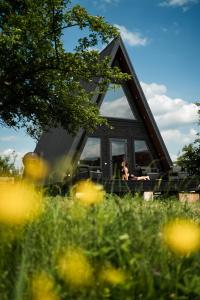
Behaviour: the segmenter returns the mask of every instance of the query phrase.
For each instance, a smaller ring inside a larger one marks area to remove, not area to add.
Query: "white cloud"
[[[196,136],[197,132],[194,128],[189,129],[191,130],[184,132],[179,131],[181,130],[175,129],[170,129],[164,130],[162,131],[162,135],[164,138],[166,142],[174,142],[178,140],[181,140],[183,144],[183,145],[187,144],[193,141]]]
[[[138,32],[133,32],[129,31],[126,27],[122,25],[114,24],[114,26],[118,28],[121,34],[122,38],[128,45],[133,46],[145,46],[147,43],[148,39],[146,37],[142,37],[140,33]]]
[[[22,163],[22,159],[24,155],[28,152],[30,151],[22,151],[24,152],[15,151],[15,150],[11,148],[8,148],[0,152],[0,156],[7,156],[11,157],[11,161],[14,160],[15,160],[15,165],[17,168],[21,168],[23,164]]]
[[[171,98],[165,94],[168,92],[166,86],[153,83],[149,84],[141,82],[141,85],[146,96],[155,118],[160,128],[163,129],[175,128],[187,125],[192,125],[196,124],[198,120],[197,107],[195,104],[186,102],[185,100],[178,98]]]
[[[106,10],[108,6],[112,5],[116,5],[118,4],[120,0],[97,0],[99,1],[93,0],[92,3],[97,7],[99,7],[97,8],[105,11]],[[91,1],[89,0],[88,1],[91,3]]]
[[[188,128],[186,131],[178,129],[176,129],[162,130],[161,133],[162,136],[168,149],[169,149],[172,160],[175,161],[180,153],[183,147],[184,146],[188,144],[193,142],[196,138],[197,131],[193,128]]]
[[[119,0],[100,0],[103,2],[109,4],[114,4],[119,2]]]
[[[3,142],[7,142],[16,141],[17,140],[16,136],[10,135],[8,136],[4,136],[0,137],[0,141]]]
[[[172,159],[175,160],[178,154],[184,145],[188,144],[194,141],[197,132],[195,128],[197,125],[198,120],[197,107],[193,104],[179,98],[172,98],[167,95],[167,86],[154,83],[148,84],[141,81],[141,85],[146,96],[148,102],[160,131]]]
[[[120,118],[131,119],[135,119],[129,105],[127,100],[125,96],[119,98],[112,100],[114,101],[106,101],[106,98],[103,102],[100,108],[100,112],[102,116],[112,117],[116,117],[116,112],[118,112],[118,117]]]
[[[199,0],[166,0],[162,2],[161,1],[160,6],[176,7],[180,7],[184,10],[182,11],[187,11],[191,5],[199,3]]]
[[[0,155],[4,156],[8,156],[13,155],[13,153],[16,151],[13,149],[8,148],[8,149],[3,150],[0,154]]]
[[[142,82],[141,83],[142,87],[144,92],[145,92],[145,94],[148,99],[154,97],[156,95],[161,95],[166,93],[167,91],[167,89],[165,85],[154,83],[149,84]]]

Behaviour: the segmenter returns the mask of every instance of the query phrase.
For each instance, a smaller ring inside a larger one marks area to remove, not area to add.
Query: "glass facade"
[[[100,142],[100,138],[88,138],[84,148],[81,155],[79,162],[80,164],[92,166],[101,166],[101,159]]]
[[[111,151],[112,169],[112,177],[115,178],[121,178],[121,168],[122,161],[127,159],[127,140],[123,139],[111,139]]]
[[[134,141],[135,159],[135,164],[139,166],[143,166],[147,167],[148,166],[152,166],[152,157],[148,147],[146,141],[142,140],[136,140]]]
[[[117,86],[117,87],[112,84],[111,84],[108,89],[101,106],[100,109],[100,114],[105,117],[110,117],[127,119],[134,120],[136,119],[131,109],[127,98],[122,87],[123,86]]]

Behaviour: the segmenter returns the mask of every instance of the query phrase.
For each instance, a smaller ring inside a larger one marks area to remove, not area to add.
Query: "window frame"
[[[138,117],[136,111],[133,109],[131,104],[130,103],[130,96],[128,92],[127,94],[127,86],[123,85],[125,84],[120,84],[120,86],[122,89],[127,101],[131,112],[133,117],[132,118],[128,118],[112,116],[108,116],[101,114],[101,106],[102,106],[104,101],[109,88],[110,88],[110,85],[113,85],[116,83],[112,83],[110,84],[109,83],[107,90],[103,96],[102,97],[99,108],[99,111],[102,117],[107,118],[119,120],[125,120],[130,122],[131,121],[133,122],[138,121]],[[113,89],[110,90],[114,90],[114,87]]]
[[[152,168],[152,164],[154,167],[153,163],[154,165],[154,159],[148,143],[146,139],[144,138],[134,138],[133,141],[133,145],[134,161],[134,165],[136,168],[136,164],[137,165],[141,167],[148,167]],[[135,142],[137,141],[141,141],[145,142],[147,148],[151,161],[149,165],[143,165],[143,166],[137,163],[136,158],[136,151]]]
[[[83,165],[83,166],[87,165],[88,166],[92,169],[100,169],[98,168],[102,169],[102,144],[101,137],[93,136],[89,136],[89,138],[88,136],[85,144],[82,150],[79,158],[78,163],[79,166]],[[100,165],[89,165],[81,163],[81,155],[82,155],[86,145],[89,139],[98,139],[99,141],[99,153]]]
[[[127,162],[128,158],[128,138],[109,138],[109,146],[110,150],[109,148],[110,165],[110,175],[111,175],[110,177],[112,178],[114,176],[113,171],[112,153],[112,142],[116,142],[120,141],[125,142],[126,146],[125,151],[126,152],[125,155],[125,159]]]

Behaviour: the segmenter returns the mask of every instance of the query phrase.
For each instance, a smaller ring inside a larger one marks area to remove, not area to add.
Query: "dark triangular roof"
[[[153,116],[134,69],[128,55],[121,37],[116,37],[100,54],[100,60],[109,55],[111,67],[117,58],[122,71],[132,75],[132,79],[127,82],[128,87],[134,95],[135,104],[142,117],[150,139],[151,139],[164,170],[168,170],[172,164],[170,157],[162,138]],[[72,136],[65,130],[61,128],[54,128],[49,130],[49,132],[43,134],[36,147],[34,152],[41,154],[45,159],[51,163],[54,163],[58,157],[65,156],[67,155],[74,162],[77,158],[77,149],[83,148],[83,145],[86,141],[86,134],[84,130],[80,129],[76,135],[77,136]],[[83,85],[87,91],[91,91],[96,88],[95,83]],[[98,103],[99,95],[94,96],[94,102]]]
[[[165,170],[169,169],[172,165],[172,162],[168,152],[154,118],[147,101],[134,69],[127,52],[121,37],[118,37],[111,42],[102,52],[107,51],[110,53],[110,64],[112,65],[117,57],[120,63],[120,68],[125,72],[132,75],[132,80],[128,80],[128,86],[135,96],[135,101],[138,108],[142,116],[147,130],[154,146],[157,152],[163,166]]]

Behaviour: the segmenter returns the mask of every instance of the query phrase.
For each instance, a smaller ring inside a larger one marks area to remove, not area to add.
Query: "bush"
[[[0,176],[15,176],[19,175],[19,171],[20,170],[16,169],[15,165],[15,161],[16,157],[14,156],[0,156]]]

